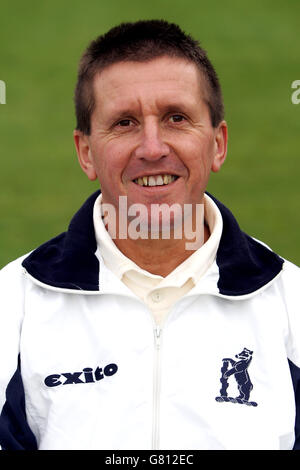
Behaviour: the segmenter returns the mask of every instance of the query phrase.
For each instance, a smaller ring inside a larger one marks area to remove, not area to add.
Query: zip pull
[[[161,334],[162,330],[160,326],[158,324],[154,329],[155,342],[156,344],[157,349],[161,348],[160,347],[161,341]]]

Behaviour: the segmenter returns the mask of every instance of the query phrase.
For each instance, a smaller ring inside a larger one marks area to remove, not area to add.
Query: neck
[[[143,269],[151,273],[165,277],[169,274],[179,265],[183,262],[205,243],[208,239],[210,234],[207,226],[204,222],[203,227],[203,237],[201,237],[201,241],[192,243],[194,249],[189,249],[191,241],[184,238],[178,239],[142,239],[134,240],[129,238],[125,239],[116,238],[114,241],[119,250],[127,257],[131,259],[136,264]]]

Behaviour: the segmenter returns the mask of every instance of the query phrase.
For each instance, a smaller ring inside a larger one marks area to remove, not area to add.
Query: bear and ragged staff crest
[[[221,375],[220,381],[222,385],[220,392],[220,396],[216,397],[216,401],[221,402],[228,402],[244,404],[257,407],[257,402],[250,402],[249,400],[253,385],[249,376],[248,369],[252,360],[253,352],[245,347],[241,353],[235,355],[237,361],[230,358],[225,358],[222,360]],[[228,397],[227,389],[229,385],[229,378],[233,375],[236,381],[239,394],[236,398]]]

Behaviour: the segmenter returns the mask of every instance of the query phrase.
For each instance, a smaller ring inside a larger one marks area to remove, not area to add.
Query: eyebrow
[[[164,107],[164,110],[166,114],[175,112],[179,112],[189,114],[192,112],[191,108],[185,104],[179,103],[175,103],[177,104],[170,104]]]
[[[187,103],[180,102],[174,100],[173,103],[160,104],[156,107],[160,110],[165,114],[174,113],[181,113],[189,115],[192,114],[195,103],[191,101]],[[137,99],[131,106],[124,106],[124,108],[120,107],[120,110],[111,111],[107,117],[106,122],[111,123],[115,122],[115,121],[130,117],[135,115],[140,112],[140,105]]]

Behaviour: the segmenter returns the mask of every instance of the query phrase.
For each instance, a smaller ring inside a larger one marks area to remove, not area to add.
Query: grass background
[[[245,1],[153,0],[149,2],[138,0],[37,1],[29,0],[0,3],[0,79],[7,83],[6,105],[0,105],[0,267],[66,229],[71,217],[90,193],[97,189],[97,184],[89,182],[79,167],[73,143],[72,133],[75,123],[73,105],[73,94],[79,57],[90,40],[122,21],[161,18],[177,23],[201,42],[216,68],[222,84],[229,132],[229,150],[227,160],[220,173],[212,175],[208,189],[231,208],[245,231],[269,244],[273,249],[297,264],[300,264],[299,230],[300,226],[299,210],[300,140],[300,105],[293,105],[291,83],[300,78],[299,45],[300,0],[259,0]]]

